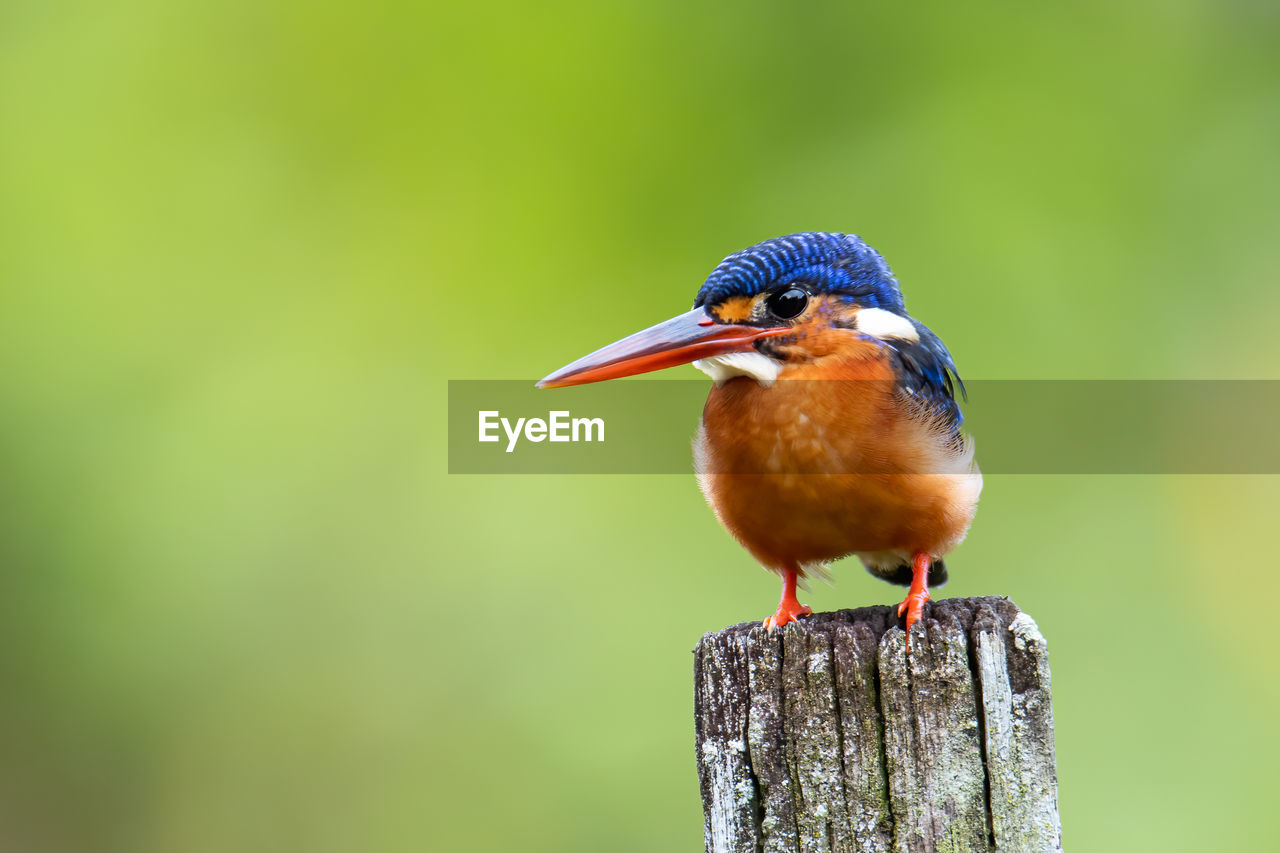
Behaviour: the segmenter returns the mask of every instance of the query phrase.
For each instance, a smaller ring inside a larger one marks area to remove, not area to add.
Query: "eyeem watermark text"
[[[513,425],[510,419],[501,416],[499,410],[478,411],[478,441],[483,442],[500,442],[499,427],[507,439],[506,453],[512,453],[521,437],[531,442],[538,443],[548,440],[552,442],[604,442],[604,420],[600,418],[574,418],[569,411],[550,411],[546,420],[539,418],[517,418]]]

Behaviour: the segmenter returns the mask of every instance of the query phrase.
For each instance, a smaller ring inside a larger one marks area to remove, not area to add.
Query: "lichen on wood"
[[[1047,648],[1033,620],[1004,598],[948,599],[933,603],[913,631],[910,655],[891,607],[875,607],[815,615],[775,633],[749,622],[703,636],[695,651],[696,734],[708,853],[907,853],[945,851],[1060,851],[1060,842]]]

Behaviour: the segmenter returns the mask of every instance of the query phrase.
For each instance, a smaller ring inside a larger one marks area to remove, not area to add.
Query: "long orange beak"
[[[698,359],[727,353],[753,351],[753,341],[789,332],[791,327],[767,328],[719,323],[702,308],[697,308],[631,335],[581,358],[550,374],[537,383],[538,388],[552,388],[583,384],[630,376],[688,363]]]

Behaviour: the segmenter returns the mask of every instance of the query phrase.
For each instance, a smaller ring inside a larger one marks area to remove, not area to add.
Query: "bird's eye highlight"
[[[773,293],[765,299],[768,310],[776,317],[780,319],[793,319],[803,312],[807,306],[809,299],[809,294],[801,288],[794,287]]]

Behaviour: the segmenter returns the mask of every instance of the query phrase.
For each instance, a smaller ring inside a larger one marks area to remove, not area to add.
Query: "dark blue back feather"
[[[910,318],[919,335],[919,343],[896,340],[882,343],[890,349],[900,391],[919,400],[931,413],[954,432],[958,431],[963,421],[963,415],[955,399],[955,392],[957,385],[963,397],[965,390],[951,355],[939,337],[917,320]]]

